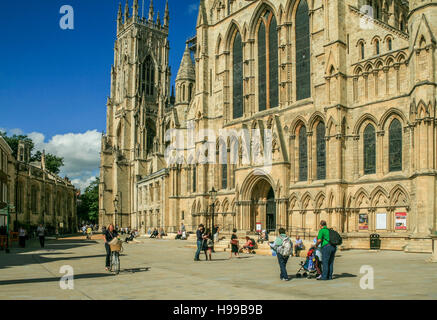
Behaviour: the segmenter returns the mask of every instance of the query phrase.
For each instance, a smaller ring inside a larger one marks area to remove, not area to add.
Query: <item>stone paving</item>
[[[117,277],[104,270],[105,253],[102,240],[98,239],[87,241],[80,237],[69,239],[49,240],[45,249],[41,250],[35,240],[25,249],[13,248],[10,254],[0,251],[0,299],[104,299],[144,299],[185,300],[248,299],[265,300],[327,299],[333,297],[340,299],[437,299],[437,265],[426,261],[430,255],[387,251],[374,252],[364,251],[348,251],[338,252],[335,264],[334,281],[319,281],[295,277],[301,258],[291,258],[287,266],[291,281],[287,282],[279,281],[279,267],[275,257],[251,255],[242,255],[242,258],[229,260],[229,252],[220,252],[215,254],[212,261],[193,262],[194,251],[186,247],[186,241],[144,239],[140,239],[141,243],[124,244],[124,251],[121,257],[121,272]],[[61,276],[60,268],[66,264],[74,268],[74,290],[62,290],[59,284]],[[360,288],[360,268],[364,265],[372,266],[374,271],[374,290],[364,290]],[[201,260],[206,259],[202,253]]]

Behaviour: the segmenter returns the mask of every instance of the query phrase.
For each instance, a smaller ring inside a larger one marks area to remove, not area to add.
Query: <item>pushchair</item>
[[[315,247],[311,247],[308,251],[307,256],[305,262],[303,261],[300,262],[300,267],[296,274],[296,278],[307,277],[308,280],[309,279],[318,276],[322,274],[321,267],[321,260],[319,252],[316,253],[316,249]]]

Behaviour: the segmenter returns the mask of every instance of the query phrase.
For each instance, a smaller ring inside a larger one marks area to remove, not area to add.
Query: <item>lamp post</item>
[[[215,206],[215,202],[217,194],[217,192],[213,187],[211,191],[209,191],[210,197],[212,201],[211,207],[212,207],[211,229],[212,239],[213,245],[214,243],[214,219],[215,211],[214,213]]]
[[[117,194],[114,199],[113,201],[115,214],[114,219],[115,219],[116,227],[117,225],[117,220],[116,222],[118,204],[119,200],[118,199],[118,194]]]

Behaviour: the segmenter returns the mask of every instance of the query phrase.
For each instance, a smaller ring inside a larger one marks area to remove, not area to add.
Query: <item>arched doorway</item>
[[[252,189],[251,197],[250,220],[250,231],[256,231],[256,224],[261,222],[261,227],[269,232],[274,232],[276,229],[276,207],[275,194],[273,189],[270,183],[267,179],[261,179],[256,182]]]

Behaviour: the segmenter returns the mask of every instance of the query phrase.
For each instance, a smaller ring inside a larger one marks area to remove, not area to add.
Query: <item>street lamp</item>
[[[215,209],[214,211],[215,205],[215,201],[217,196],[217,192],[213,187],[211,191],[209,191],[210,197],[212,201],[211,208],[212,206],[212,216],[211,227],[212,241],[214,245],[214,221]]]
[[[114,217],[116,221],[117,214],[118,202],[119,202],[118,198],[118,194],[117,194],[114,199],[113,201],[115,214],[115,217]],[[117,226],[117,221],[116,224]]]

